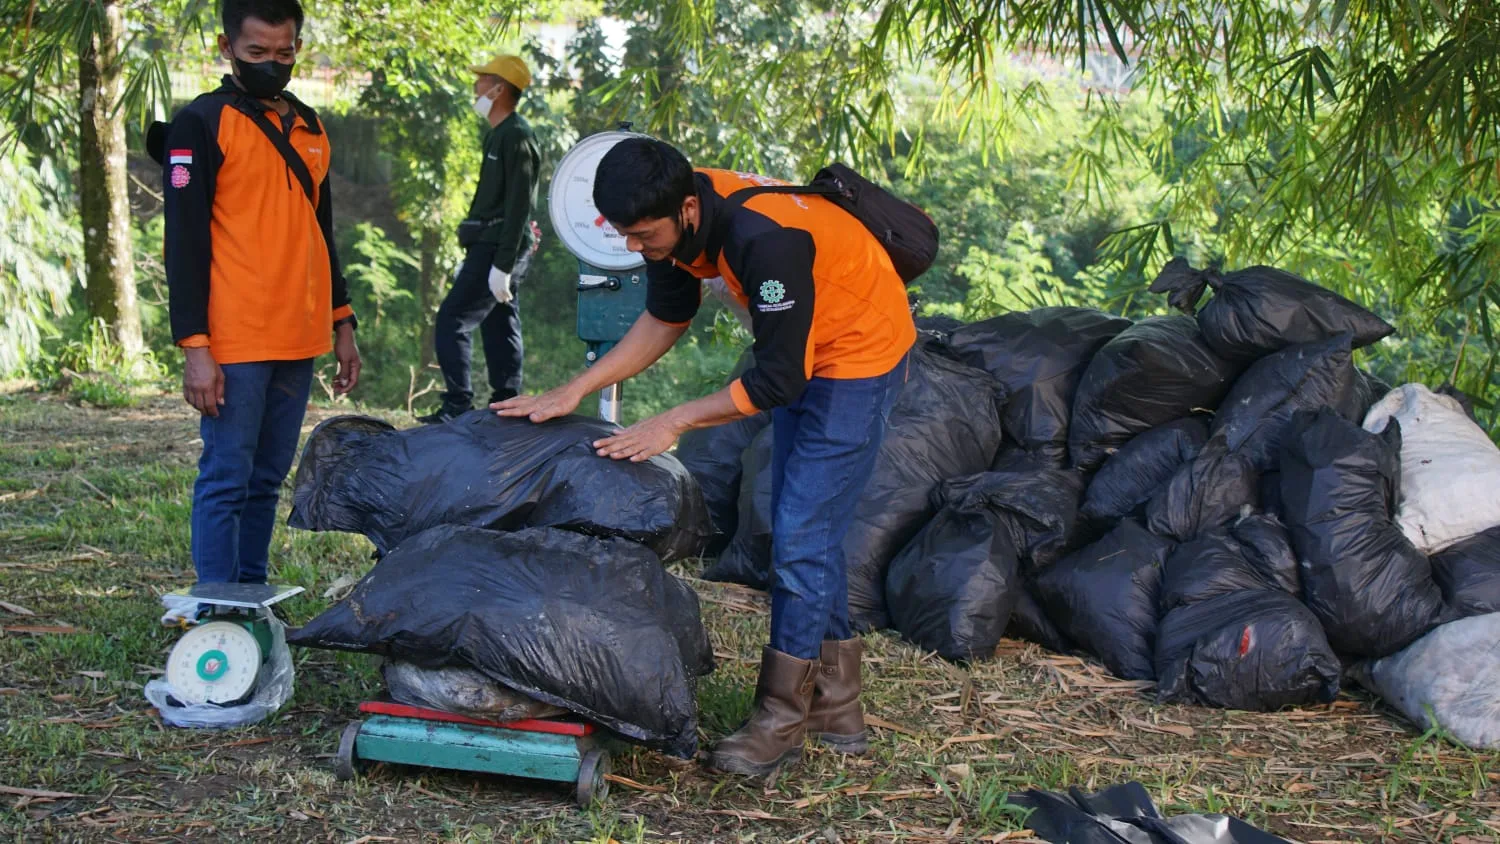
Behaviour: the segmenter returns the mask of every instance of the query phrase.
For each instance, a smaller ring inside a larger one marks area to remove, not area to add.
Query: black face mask
[[[270,60],[259,62],[247,62],[235,57],[233,62],[240,83],[248,94],[259,99],[271,99],[279,96],[291,79],[294,64],[288,64]]]
[[[683,263],[692,263],[703,253],[704,244],[698,237],[697,227],[680,218],[679,223],[680,236],[677,243],[673,249],[672,256]]]

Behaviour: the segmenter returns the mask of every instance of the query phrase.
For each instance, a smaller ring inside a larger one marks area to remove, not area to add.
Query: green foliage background
[[[338,243],[359,309],[366,378],[353,400],[373,407],[424,409],[436,402],[429,350],[432,315],[460,256],[452,233],[474,184],[482,126],[471,114],[467,64],[503,48],[528,54],[537,80],[522,106],[543,144],[548,171],[577,139],[627,120],[682,147],[695,162],[802,180],[832,157],[853,160],[929,211],[944,233],[938,264],[914,287],[924,311],[970,319],[1047,304],[1086,304],[1133,316],[1165,312],[1166,302],[1144,288],[1171,254],[1234,268],[1260,262],[1283,266],[1361,302],[1397,324],[1400,334],[1361,354],[1360,363],[1390,381],[1453,382],[1478,398],[1482,421],[1496,432],[1494,319],[1500,316],[1500,293],[1492,289],[1494,191],[1487,124],[1454,112],[1411,73],[1417,65],[1469,93],[1476,114],[1492,105],[1491,57],[1476,52],[1478,2],[1413,16],[1355,4],[1290,12],[1273,3],[1241,4],[1216,35],[1198,21],[1142,4],[1084,4],[1086,28],[1058,5],[1018,3],[991,22],[983,5],[942,7],[973,16],[947,20],[923,2],[904,18],[882,3],[836,7],[817,0],[557,3],[485,19],[458,0],[386,3],[378,16],[357,0],[308,2],[307,46],[293,90],[318,88],[335,150]],[[57,382],[59,369],[92,342],[78,287],[79,237],[68,154],[65,74],[53,67],[29,116],[10,108],[13,142],[0,160],[1,371]],[[575,263],[554,235],[543,203],[543,248],[522,292],[528,389],[553,387],[582,365],[583,347],[573,334]],[[626,416],[634,420],[719,385],[748,339],[726,314],[707,306],[686,340],[663,364],[626,387]],[[213,75],[215,25],[202,2],[129,6],[143,93],[160,86],[168,71]],[[136,162],[137,272],[147,336],[168,387],[179,363],[165,324],[156,174]],[[572,27],[562,60],[540,50],[538,23]],[[625,23],[623,55],[610,54],[601,14]],[[26,3],[0,0],[0,24],[14,30]],[[6,66],[25,70],[27,54],[12,46]],[[21,87],[0,74],[0,102]],[[1393,124],[1384,128],[1371,110],[1382,101]],[[1185,50],[1195,38],[1213,49],[1196,57]]]

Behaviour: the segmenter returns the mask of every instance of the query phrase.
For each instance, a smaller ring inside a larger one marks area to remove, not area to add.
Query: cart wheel
[[[609,789],[609,781],[605,778],[612,772],[612,760],[610,754],[604,750],[595,749],[587,752],[581,759],[575,795],[577,804],[582,808],[587,808],[596,802],[603,802],[607,797]]]
[[[341,735],[337,752],[334,759],[334,772],[337,779],[341,781],[349,781],[355,779],[358,760],[356,753],[356,741],[362,726],[363,721],[357,720],[347,725]]]

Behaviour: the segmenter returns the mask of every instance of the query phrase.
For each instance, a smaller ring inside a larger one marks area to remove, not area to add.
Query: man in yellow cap
[[[474,110],[490,125],[484,139],[479,181],[466,219],[459,225],[458,236],[466,257],[438,311],[434,332],[436,356],[446,384],[441,408],[420,420],[427,423],[443,423],[472,408],[471,361],[471,336],[476,326],[481,330],[493,403],[517,396],[521,390],[523,347],[517,293],[538,244],[539,233],[530,219],[536,203],[540,164],[538,147],[531,126],[516,110],[523,93],[531,84],[531,73],[520,56],[500,55],[484,65],[474,66]]]

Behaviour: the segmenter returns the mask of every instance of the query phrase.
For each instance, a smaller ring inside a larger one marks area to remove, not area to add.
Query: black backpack
[[[897,197],[844,164],[834,163],[820,170],[809,185],[773,185],[744,188],[726,196],[723,210],[716,221],[716,232],[709,245],[709,257],[716,261],[723,242],[724,227],[733,213],[752,197],[761,194],[807,194],[823,196],[849,213],[870,231],[886,250],[904,283],[909,284],[933,265],[936,258],[939,242],[939,231],[933,220],[917,206]]]

